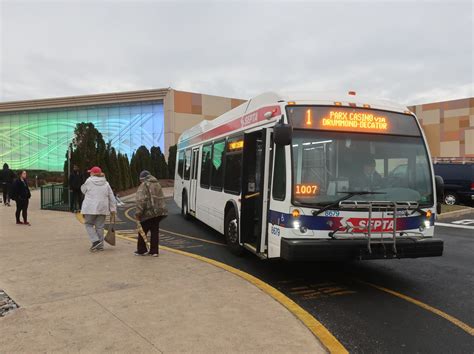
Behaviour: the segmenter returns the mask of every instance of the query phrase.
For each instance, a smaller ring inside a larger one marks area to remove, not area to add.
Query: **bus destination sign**
[[[336,131],[388,134],[402,135],[419,136],[420,134],[414,115],[400,113],[368,109],[345,107],[323,106],[288,106],[287,110],[290,124],[297,129],[310,129]]]
[[[331,110],[327,117],[321,117],[321,123],[322,127],[334,128],[336,129],[343,128],[341,129],[347,128],[358,129],[362,131],[366,130],[383,131],[388,131],[388,120],[386,116],[375,114],[374,113],[360,112],[335,111]]]

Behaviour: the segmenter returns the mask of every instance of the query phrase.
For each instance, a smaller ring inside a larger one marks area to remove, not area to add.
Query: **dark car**
[[[436,163],[434,166],[435,175],[438,175],[442,177],[444,181],[444,202],[450,205],[464,203],[469,205],[474,203],[474,163],[457,164],[451,163]]]

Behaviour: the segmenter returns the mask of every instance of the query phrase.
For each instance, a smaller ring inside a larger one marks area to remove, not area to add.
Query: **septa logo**
[[[251,113],[242,117],[241,120],[241,125],[242,127],[245,126],[255,123],[258,121],[258,112],[255,112]]]
[[[389,218],[390,219],[378,218],[373,219],[371,221],[371,232],[393,231],[393,219]],[[364,219],[358,218],[351,218],[347,220],[349,225],[349,222],[353,227],[353,232],[367,232],[369,223],[367,218],[362,218]]]

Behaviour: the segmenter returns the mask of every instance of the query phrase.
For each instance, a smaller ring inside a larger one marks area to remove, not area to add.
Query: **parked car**
[[[444,202],[449,205],[464,203],[469,205],[474,204],[474,163],[457,164],[453,163],[436,163],[434,166],[435,175],[438,175],[442,177],[444,181]]]

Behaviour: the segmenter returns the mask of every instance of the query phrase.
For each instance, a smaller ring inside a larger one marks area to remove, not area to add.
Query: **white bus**
[[[444,241],[433,237],[435,215],[439,209],[435,190],[442,191],[442,179],[435,178],[427,143],[417,118],[405,107],[390,103],[364,100],[349,92],[349,96],[336,99],[323,99],[303,96],[287,97],[273,93],[265,93],[254,98],[211,121],[204,121],[183,133],[179,138],[175,176],[174,199],[185,217],[194,217],[223,234],[231,251],[238,255],[246,249],[263,258],[281,258],[292,261],[309,260],[408,258],[442,256]]]

